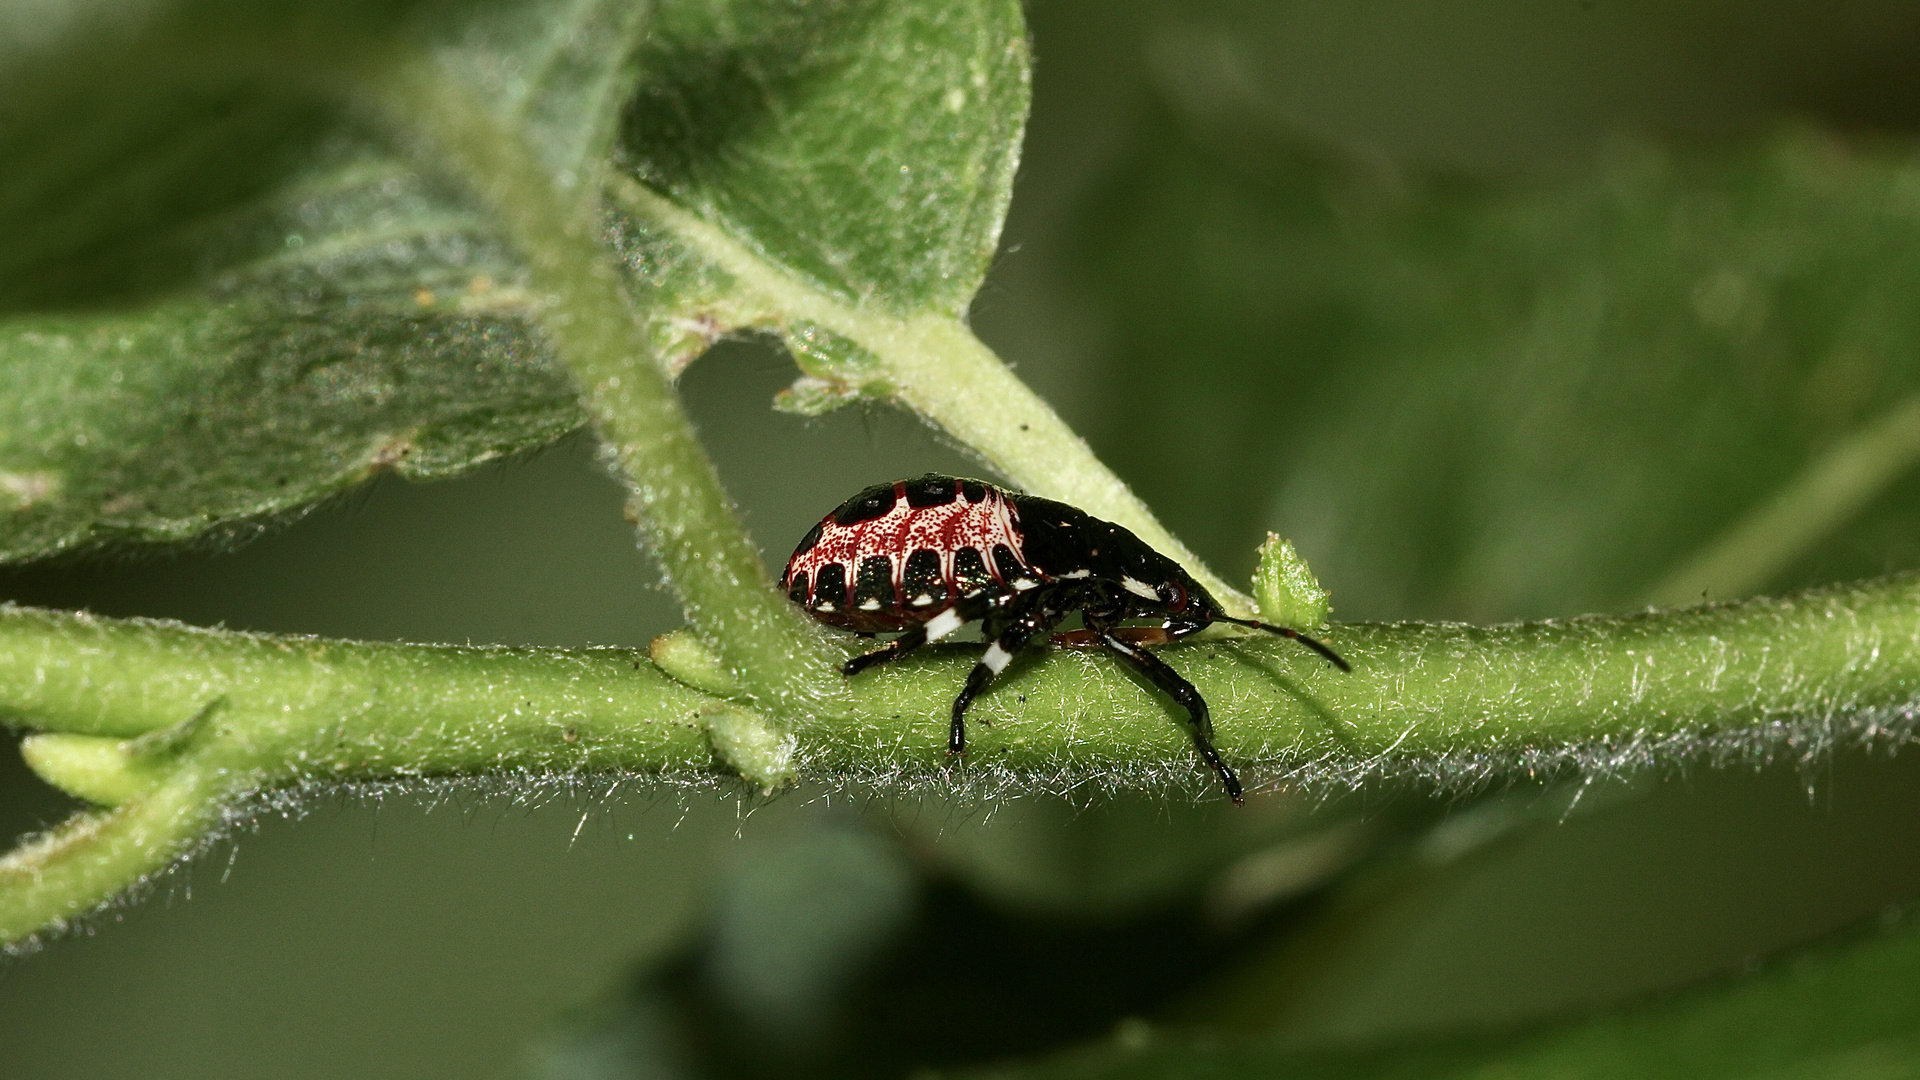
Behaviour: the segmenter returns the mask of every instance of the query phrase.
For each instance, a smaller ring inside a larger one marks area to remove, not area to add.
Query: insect
[[[1219,621],[1294,638],[1345,672],[1351,667],[1325,643],[1290,628],[1231,617],[1192,576],[1129,531],[1064,503],[1005,490],[981,481],[931,474],[873,486],[852,497],[815,525],[797,545],[781,581],[790,599],[826,625],[866,635],[899,633],[879,648],[846,662],[842,672],[850,677],[979,621],[988,644],[952,705],[948,752],[958,756],[965,751],[967,707],[1026,646],[1050,634],[1070,613],[1080,612],[1085,629],[1063,636],[1069,643],[1102,646],[1186,709],[1193,745],[1237,803],[1242,797],[1242,783],[1213,746],[1209,707],[1194,686],[1144,646],[1185,638]],[[1159,626],[1120,625],[1140,619],[1158,620]]]

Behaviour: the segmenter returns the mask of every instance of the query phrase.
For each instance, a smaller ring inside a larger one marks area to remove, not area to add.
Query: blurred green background
[[[1033,6],[1035,109],[1002,257],[975,307],[974,325],[1207,560],[1239,580],[1266,528],[1294,537],[1348,619],[1533,617],[1632,607],[1653,583],[1816,454],[1920,387],[1920,193],[1911,140],[1920,124],[1920,11],[1901,3],[1348,2],[1131,4],[1045,0]],[[1920,896],[1920,763],[1911,755],[1848,753],[1469,796],[1407,788],[1268,796],[1241,810],[1140,796],[954,805],[806,789],[771,800],[622,786],[509,797],[479,789],[319,801],[299,821],[270,816],[126,907],[0,971],[0,1049],[7,1077],[892,1075],[1040,1053],[1134,1023],[1224,1018],[1318,1043],[1497,1028],[1590,1009],[1728,971]],[[5,574],[0,595],[19,601],[253,629],[370,638],[548,644],[641,643],[678,622],[620,514],[621,495],[580,440],[436,486],[384,479],[240,550],[96,555]],[[747,341],[719,346],[682,383],[702,434],[770,559],[845,494],[882,477],[979,469],[903,415],[865,409],[806,422],[766,408],[793,368],[771,348]],[[1775,589],[1920,566],[1920,478],[1905,477],[1766,586]],[[11,835],[57,820],[69,807],[7,754],[0,766],[0,829]]]

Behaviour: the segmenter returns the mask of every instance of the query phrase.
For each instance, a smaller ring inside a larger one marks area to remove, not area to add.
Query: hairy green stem
[[[91,909],[200,844],[228,805],[266,791],[289,787],[455,775],[536,776],[599,773],[706,775],[715,769],[706,718],[727,705],[662,675],[638,651],[605,649],[576,651],[366,644],[212,631],[152,620],[108,620],[0,605],[0,700],[9,721],[60,734],[33,738],[67,741],[44,776],[82,795],[124,791],[131,797],[110,811],[88,812],[0,860],[0,943],[11,942]],[[28,762],[46,769],[49,758],[28,748]],[[106,747],[101,735],[136,736]]]
[[[476,195],[528,262],[533,290],[544,297],[539,321],[579,383],[590,418],[632,489],[632,504],[647,546],[661,559],[691,625],[716,649],[748,695],[783,712],[817,710],[841,695],[821,633],[774,590],[763,559],[745,532],[666,377],[646,351],[639,322],[613,257],[597,242],[596,184],[578,185],[587,195],[568,195],[539,164],[514,128],[495,119],[450,76],[423,61],[400,65],[388,84],[388,111],[426,136],[430,163],[458,178]]]
[[[8,721],[45,732],[146,738],[136,750],[197,756],[213,745],[230,768],[256,770],[272,782],[384,778],[495,771],[708,770],[712,766],[700,715],[720,702],[661,674],[640,650],[605,648],[580,650],[364,643],[210,630],[162,620],[118,620],[0,604],[0,698]],[[194,721],[198,728],[165,746],[149,736]]]
[[[39,934],[59,931],[192,852],[218,823],[222,807],[206,770],[195,770],[116,807],[79,813],[52,831],[29,839],[0,858],[0,953]]]
[[[1482,775],[1525,771],[1570,759],[1598,764],[1668,739],[1675,755],[1723,736],[1753,742],[1792,735],[1819,743],[1851,724],[1864,734],[1899,732],[1920,701],[1920,578],[1904,577],[1736,604],[1488,627],[1453,624],[1337,624],[1328,639],[1355,665],[1343,674],[1289,641],[1253,638],[1161,649],[1160,653],[1192,681],[1213,707],[1219,749],[1251,770],[1280,769],[1306,780],[1352,778],[1411,767],[1444,773],[1467,761]],[[1020,665],[975,708],[994,725],[975,734],[976,758],[1028,770],[1191,769],[1177,706],[1144,688],[1101,654],[1055,650],[1042,662]],[[932,759],[942,736],[936,708],[973,660],[958,648],[947,655],[894,665],[859,685],[854,721],[801,732],[803,747],[843,768],[870,767],[881,743]]]
[[[1068,502],[1097,516],[1120,523],[1187,568],[1235,615],[1253,617],[1252,601],[1212,571],[1171,534],[1050,407],[1012,373],[963,323],[942,312],[900,317],[881,308],[854,304],[775,264],[704,219],[628,177],[615,174],[607,180],[613,201],[629,215],[667,232],[702,259],[731,276],[733,288],[751,298],[766,325],[816,324],[857,344],[879,361],[880,370],[872,388],[908,407],[979,454],[1011,482],[1031,492]]]
[[[1159,651],[1201,689],[1214,708],[1219,745],[1247,763],[1283,766],[1321,759],[1401,759],[1572,746],[1588,741],[1768,727],[1778,722],[1892,721],[1920,695],[1920,578],[1903,577],[1770,599],[1684,610],[1483,627],[1454,624],[1338,624],[1330,636],[1356,667],[1343,674],[1289,641],[1253,639],[1174,646]],[[223,701],[196,739],[242,741],[250,768],[266,769],[275,780],[362,779],[536,769],[712,772],[702,718],[725,703],[663,675],[640,651],[478,648],[342,642],[213,631],[148,620],[113,620],[8,607],[0,610],[0,697],[14,722],[44,731],[123,736],[179,725]],[[1054,648],[1025,656],[980,701],[973,761],[1028,770],[1191,766],[1176,705],[1143,687],[1101,653]],[[799,728],[801,762],[817,779],[854,771],[936,769],[944,765],[945,711],[978,646],[929,649],[851,680],[851,715],[813,714]]]
[[[869,778],[945,781],[945,712],[978,647],[937,648],[850,680],[851,714],[807,714],[786,737],[721,699],[666,677],[638,651],[513,649],[354,643],[212,631],[147,620],[110,620],[0,606],[0,699],[11,722],[79,740],[33,758],[77,791],[129,794],[119,813],[88,816],[0,862],[0,931],[7,940],[87,909],[198,843],[225,804],[277,788],[440,776],[532,777],[603,772],[697,780],[717,775],[716,752],[762,785],[796,775],[832,783]],[[1714,748],[1822,747],[1845,738],[1905,737],[1920,700],[1920,578],[1909,576],[1733,605],[1494,627],[1435,624],[1339,625],[1329,637],[1355,664],[1348,675],[1283,639],[1200,643],[1160,650],[1212,703],[1220,750],[1254,782],[1350,782],[1411,769],[1474,780],[1572,764],[1608,767]],[[977,705],[964,774],[1025,791],[1101,778],[1208,783],[1185,737],[1180,710],[1098,653],[1054,649],[1023,659]]]

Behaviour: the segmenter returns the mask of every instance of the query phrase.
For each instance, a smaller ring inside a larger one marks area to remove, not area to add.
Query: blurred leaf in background
[[[1127,474],[1180,477],[1151,498],[1205,524],[1195,539],[1212,558],[1245,565],[1244,538],[1265,526],[1292,538],[1328,581],[1344,618],[1449,617],[1482,621],[1621,608],[1787,482],[1814,456],[1896,410],[1916,388],[1919,324],[1907,299],[1920,283],[1920,159],[1906,142],[1843,139],[1754,115],[1754,136],[1661,144],[1633,134],[1590,148],[1577,173],[1491,181],[1357,155],[1291,125],[1269,84],[1282,61],[1242,35],[1200,20],[1163,27],[1142,52],[1151,86],[1125,153],[1085,205],[1070,263],[1111,329],[1108,402],[1094,437]],[[1914,561],[1910,545],[1863,555],[1845,541],[1802,555],[1836,578],[1865,576]],[[1204,468],[1222,445],[1246,451],[1243,469]],[[1812,581],[1781,569],[1740,591]],[[1909,523],[1911,499],[1887,498],[1879,512]],[[1872,523],[1880,535],[1914,532]]]
[[[231,885],[202,863],[192,904],[156,906],[13,967],[0,990],[10,1076],[219,1074],[338,1075],[897,1075],[1101,1045],[1034,1070],[1052,1075],[1440,1075],[1506,1066],[1523,1075],[1616,1075],[1738,1048],[1715,1066],[1800,1075],[1913,1071],[1910,935],[1903,927],[1587,1027],[1576,1021],[1510,1042],[1473,1035],[1700,979],[1920,894],[1912,763],[1854,755],[1821,764],[1455,802],[1383,786],[1321,807],[1286,795],[1239,813],[1134,797],[1096,805],[944,806],[798,794],[758,809],[700,798],[580,795],[531,812],[476,808],[363,807],[243,838]],[[1267,528],[1292,537],[1329,587],[1338,618],[1517,617],[1625,607],[1806,467],[1917,392],[1915,19],[1907,4],[1701,5],[1097,4],[1052,0],[1034,7],[1036,107],[1002,257],[973,322],[1201,554],[1239,579]],[[577,446],[433,489],[381,482],[345,515],[327,513],[238,552],[167,561],[60,564],[11,574],[6,595],[52,604],[351,635],[544,642],[641,641],[674,621],[616,520],[618,497]],[[0,262],[9,311],[92,288],[29,332],[71,337],[179,266],[175,227],[249,237],[288,177],[353,177],[367,150],[351,138],[296,153],[319,120],[217,69],[119,119],[103,107],[148,70],[107,49],[95,66],[53,73],[8,116],[101,116],[61,137],[79,150],[0,177],[0,207],[65,184],[82,227],[44,225]],[[515,280],[481,231],[429,186],[325,187],[386,206],[405,239],[354,247],[313,280],[283,276],[316,256],[238,244],[207,287],[280,289],[348,380],[395,403],[473,400],[394,382],[424,345],[516,360],[482,376],[510,400],[439,420],[463,463],[569,429],[544,369],[498,301]],[[885,409],[802,422],[764,410],[792,366],[757,345],[727,345],[687,373],[683,391],[762,544],[777,554],[828,506],[878,476],[978,469]],[[1773,589],[1912,566],[1919,480],[1907,472],[1754,587]],[[337,429],[341,454],[304,467],[307,498],[363,477],[398,422]],[[211,300],[169,296],[168,318],[128,345],[210,356]],[[743,1000],[795,1002],[783,1062],[757,1057],[737,1013]],[[430,300],[374,281],[393,253],[449,267]],[[204,202],[143,204],[97,186],[140,183],[166,162]],[[166,386],[111,379],[43,385],[84,402]],[[51,493],[52,458],[8,466],[25,505]],[[268,149],[226,174],[222,138]],[[1170,1034],[1171,1022],[1280,1035]],[[8,147],[45,141],[51,126],[13,128]],[[1437,1033],[1441,1048],[1364,1049]],[[86,495],[98,513],[118,492],[104,479]],[[235,513],[284,505],[243,491]],[[121,221],[87,207],[149,207]]]
[[[1518,1078],[1632,1076],[1656,1078],[1912,1076],[1920,1045],[1914,1022],[1916,974],[1920,974],[1920,937],[1900,910],[1891,910],[1874,931],[1852,934],[1854,940],[1803,953],[1737,980],[1727,979],[1595,1022],[1563,1025],[1515,1038],[1456,1037],[1436,1045],[1337,1051],[1303,1051],[1274,1040],[1223,1041],[1157,1032],[1143,1022],[1124,1025],[1103,1045],[1044,1066],[990,1068],[970,1075],[1002,1078],[1241,1077],[1333,1078],[1340,1077],[1444,1078],[1495,1075]]]
[[[79,7],[59,33],[0,68],[11,109],[0,120],[0,148],[15,165],[0,177],[0,229],[12,238],[0,259],[0,362],[9,370],[0,458],[13,503],[0,536],[0,554],[15,561],[105,540],[180,541],[290,513],[387,469],[422,478],[451,475],[476,463],[547,444],[582,425],[569,382],[548,365],[517,261],[480,214],[420,171],[346,89],[366,54],[383,47],[438,48],[500,98],[557,172],[581,173],[627,82],[615,76],[628,58],[603,46],[630,36],[641,8],[586,0],[541,5],[287,5],[248,14],[183,3],[134,13]],[[58,23],[49,7],[26,4],[7,13],[20,32]],[[279,39],[280,57],[259,45]]]

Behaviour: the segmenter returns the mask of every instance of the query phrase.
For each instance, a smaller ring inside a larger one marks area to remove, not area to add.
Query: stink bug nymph
[[[1266,630],[1299,641],[1344,671],[1351,667],[1327,645],[1294,629],[1228,616],[1207,591],[1179,566],[1124,528],[1063,503],[1008,491],[977,480],[933,474],[868,487],[816,523],[795,549],[781,580],[789,598],[829,626],[866,634],[899,633],[881,647],[847,662],[842,671],[849,677],[980,620],[988,645],[952,705],[948,753],[965,752],[965,709],[1026,645],[1047,637],[1066,616],[1079,611],[1086,628],[1070,636],[1108,650],[1187,710],[1193,744],[1237,803],[1243,785],[1213,746],[1209,709],[1197,689],[1144,646],[1178,640],[1219,622]],[[1158,626],[1120,625],[1129,620],[1157,620]]]

